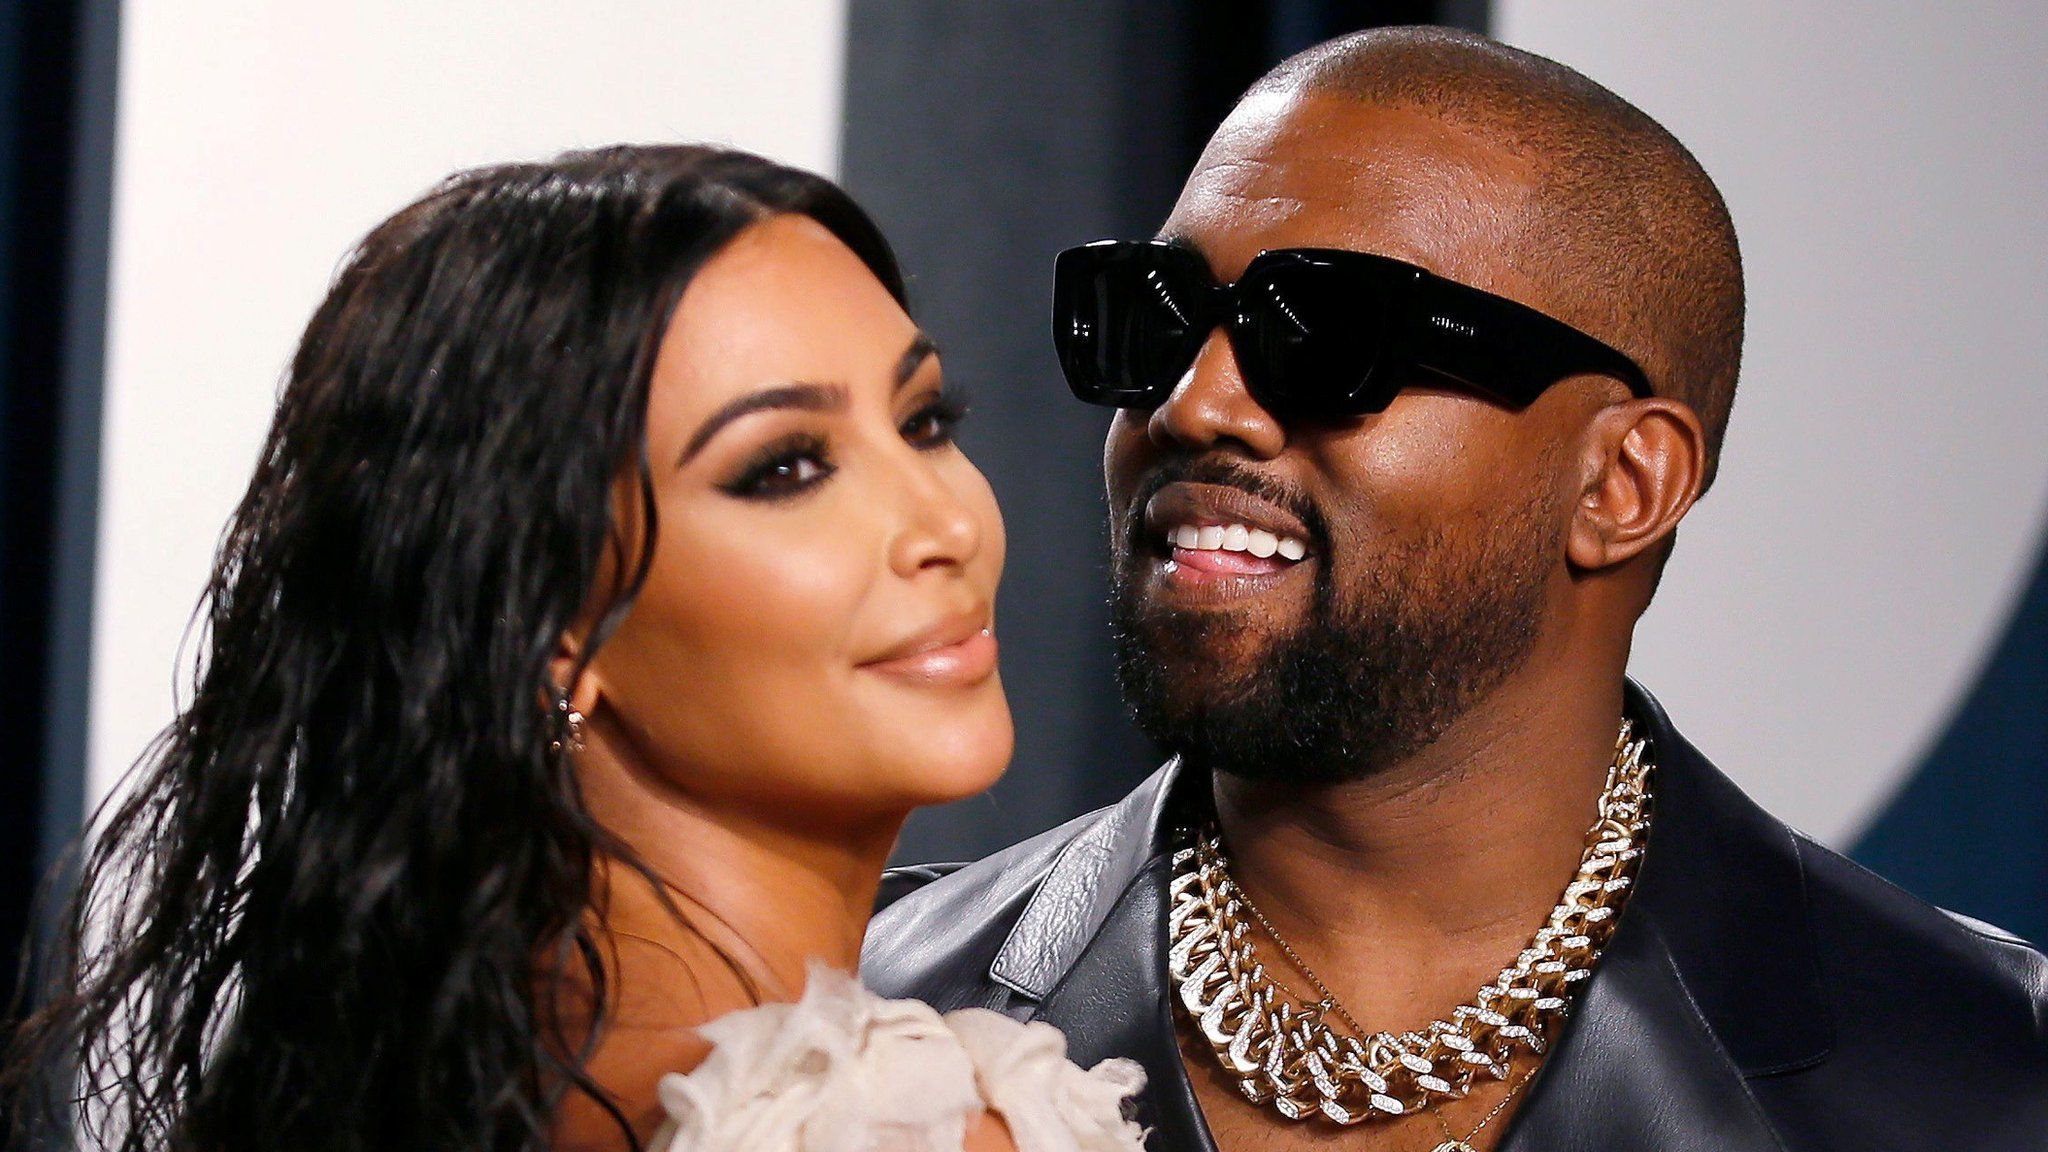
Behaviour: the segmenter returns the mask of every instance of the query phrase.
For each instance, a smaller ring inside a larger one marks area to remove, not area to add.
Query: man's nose
[[[1285,432],[1281,422],[1259,404],[1246,387],[1235,353],[1224,329],[1213,330],[1168,399],[1152,412],[1147,422],[1147,436],[1160,447],[1192,452],[1222,448],[1236,451],[1256,459],[1271,459],[1285,447]]]

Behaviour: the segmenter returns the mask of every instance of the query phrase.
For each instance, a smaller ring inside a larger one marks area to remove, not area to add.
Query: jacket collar
[[[1151,1132],[1146,1145],[1162,1152],[1213,1152],[1214,1147],[1180,1054],[1167,982],[1165,930],[1169,856],[1151,859],[1116,897],[1101,928],[1080,952],[1074,964],[1035,1008],[1031,1018],[1056,1025],[1068,1038],[1068,1057],[1086,1068],[1112,1056],[1137,1060],[1147,1075],[1137,1119]]]
[[[1568,1024],[1511,1121],[1498,1152],[1551,1152],[1579,1148],[1657,1149],[1661,1152],[1781,1152],[1785,1149],[1723,1044],[1705,1021],[1665,941],[1652,922],[1643,917],[1627,933],[1617,929]]]
[[[1651,840],[1633,897],[1571,1021],[1514,1121],[1504,1149],[1520,1152],[1581,1145],[1590,1131],[1605,1133],[1611,1146],[1755,1150],[1779,1148],[1743,1080],[1812,1065],[1825,1057],[1833,1037],[1808,926],[1798,845],[1789,830],[1754,805],[1677,732],[1654,697],[1630,682],[1627,707],[1650,738],[1657,768]],[[1032,1014],[1066,1030],[1077,1062],[1120,1054],[1139,1059],[1152,1079],[1147,1102],[1163,1148],[1212,1148],[1180,1060],[1164,973],[1167,846],[1180,766],[1171,761],[1064,849],[998,951],[989,976],[1038,1006]]]
[[[1179,760],[1171,760],[1064,846],[1007,936],[989,969],[989,978],[1031,1001],[1043,1001],[1066,975],[1104,925],[1131,882],[1151,861],[1164,855],[1172,829],[1168,813],[1179,774]],[[1158,913],[1163,932],[1164,912]]]
[[[1834,1031],[1808,918],[1804,868],[1795,834],[1748,798],[1675,729],[1659,702],[1632,681],[1628,686],[1628,709],[1651,738],[1657,771],[1650,837],[1636,891],[1616,931],[1617,944],[1632,930],[1653,930],[1666,942],[1677,973],[1733,1064],[1746,1076],[1770,1075],[1816,1064],[1830,1051]],[[1636,919],[1651,922],[1643,929],[1631,929]]]

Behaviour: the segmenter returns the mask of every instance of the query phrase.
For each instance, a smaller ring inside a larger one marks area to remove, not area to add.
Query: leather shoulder
[[[2007,933],[1945,913],[1798,833],[1753,803],[1678,732],[1652,696],[1631,683],[1629,713],[1644,722],[1659,751],[1658,816],[1636,893],[1616,935],[1617,947],[1635,915],[1667,941],[1688,995],[1746,1080],[1784,1148],[1792,1152],[1940,1148],[1969,1152],[2048,1147],[2048,956]]]
[[[1932,996],[1946,1003],[1969,1029],[1974,1051],[1995,1037],[2038,1050],[2048,1060],[2048,955],[2018,936],[1976,920],[1934,907],[1803,835],[1797,838],[1807,877],[1809,903],[1820,931],[1839,998],[1854,1011],[1905,1015]],[[1882,998],[1903,993],[1914,994],[1908,1002],[1886,1004]]]
[[[2012,934],[1944,912],[1804,836],[1799,836],[1809,916],[1833,1021],[1833,1051],[1812,1070],[1755,1082],[1760,1098],[1769,1102],[1796,1148],[1911,1148],[1998,1149],[2048,1146],[2048,956]]]

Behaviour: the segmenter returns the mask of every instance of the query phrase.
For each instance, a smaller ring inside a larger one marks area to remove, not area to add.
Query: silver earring
[[[579,754],[584,750],[585,716],[571,704],[569,698],[565,695],[557,698],[555,710],[558,719],[557,736],[549,742],[549,753],[559,754],[566,750],[570,755]]]

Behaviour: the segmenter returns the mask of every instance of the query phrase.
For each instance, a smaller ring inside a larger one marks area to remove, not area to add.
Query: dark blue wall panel
[[[1986,920],[2038,942],[2048,941],[2048,544],[2044,548],[2014,616],[1954,720],[1923,763],[1864,836],[1853,853],[1860,862],[1915,893],[1951,909]]]
[[[11,959],[29,935],[36,886],[79,829],[84,786],[87,686],[112,157],[118,11],[117,0],[24,0],[0,6],[0,651],[7,655],[7,683],[0,695],[0,956],[0,995],[12,1003],[17,967]]]

